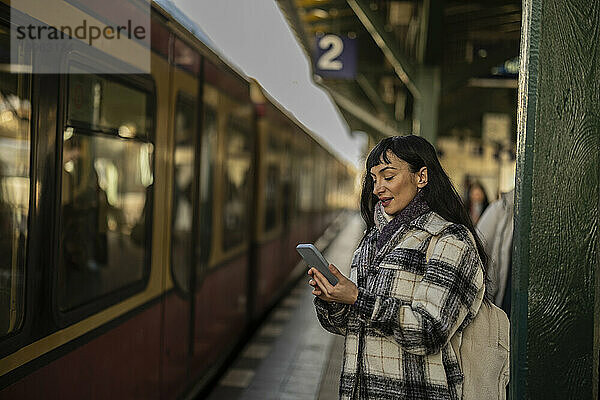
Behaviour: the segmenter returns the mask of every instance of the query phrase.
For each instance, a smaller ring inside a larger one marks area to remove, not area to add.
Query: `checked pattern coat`
[[[428,210],[412,219],[410,215],[380,248],[376,243],[389,220],[382,218],[383,211],[379,203],[375,209],[376,227],[366,234],[353,256],[350,279],[358,283],[359,293],[357,302],[353,305],[329,303],[315,297],[317,316],[322,326],[328,331],[345,336],[345,352],[339,392],[341,399],[406,399],[461,400],[463,376],[455,354],[449,342],[452,335],[461,335],[464,328],[475,316],[481,304],[485,291],[483,269],[473,238],[466,227],[446,221],[436,213]],[[434,235],[438,237],[427,263],[426,254],[429,242]],[[411,203],[400,214],[411,208]]]

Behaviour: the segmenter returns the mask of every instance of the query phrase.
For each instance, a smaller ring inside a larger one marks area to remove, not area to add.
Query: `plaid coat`
[[[366,234],[353,256],[350,279],[358,283],[359,293],[357,302],[353,305],[330,303],[314,298],[318,319],[325,329],[336,334],[345,335],[345,352],[339,392],[341,399],[429,399],[452,400],[461,398],[463,377],[456,355],[448,342],[453,335],[462,335],[462,329],[475,317],[483,298],[485,289],[482,266],[475,243],[466,227],[448,222],[434,212],[429,211],[401,225],[379,250],[376,243],[387,220],[381,217],[382,210],[376,206],[376,227]],[[426,252],[432,236],[439,237],[427,263]]]

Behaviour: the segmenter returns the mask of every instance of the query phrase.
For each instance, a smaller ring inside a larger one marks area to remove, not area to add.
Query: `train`
[[[36,73],[35,64],[43,61],[20,50],[19,56],[34,69],[11,70],[11,11],[9,1],[0,1],[0,299],[0,399],[68,399],[99,398],[155,399],[192,398],[207,388],[249,333],[298,277],[296,243],[315,241],[336,218],[357,205],[356,171],[265,92],[260,85],[228,63],[168,0],[150,3],[150,73],[97,73],[98,60],[75,53],[66,53],[69,74]],[[61,13],[107,21],[130,9],[133,1],[53,0]],[[127,54],[113,62],[128,63]]]

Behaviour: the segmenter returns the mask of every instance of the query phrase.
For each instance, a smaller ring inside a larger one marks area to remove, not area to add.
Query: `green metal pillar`
[[[524,0],[518,109],[519,121],[513,270],[511,368],[511,399],[598,399],[598,380],[600,317],[600,230],[599,226],[600,204],[600,72],[600,2],[584,0]]]
[[[417,68],[417,85],[420,90],[419,98],[415,98],[413,125],[413,133],[423,137],[434,144],[437,136],[438,116],[439,105],[441,89],[440,67],[430,67],[421,65]]]

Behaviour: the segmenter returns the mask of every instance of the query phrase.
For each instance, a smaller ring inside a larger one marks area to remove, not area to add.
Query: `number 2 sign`
[[[327,34],[316,37],[316,48],[314,51],[315,69],[315,73],[325,78],[342,79],[351,79],[355,77],[356,71],[356,40],[333,34]]]

